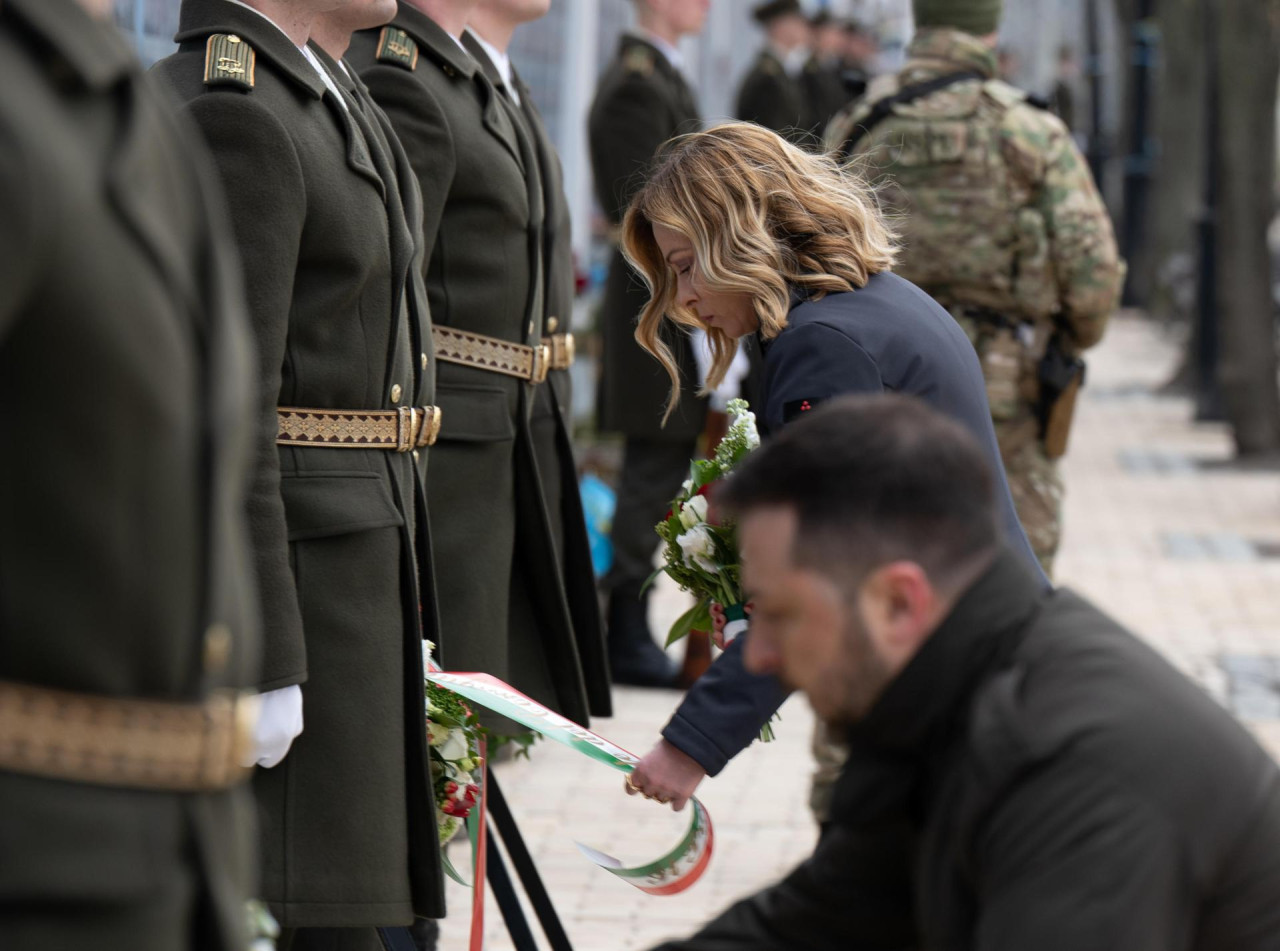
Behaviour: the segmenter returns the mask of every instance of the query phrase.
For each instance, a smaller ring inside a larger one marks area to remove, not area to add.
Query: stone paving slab
[[[1058,581],[1080,591],[1142,635],[1221,702],[1242,714],[1266,746],[1280,756],[1280,699],[1268,689],[1280,665],[1280,558],[1178,557],[1178,550],[1240,555],[1236,539],[1248,539],[1256,551],[1280,546],[1280,476],[1201,464],[1231,458],[1231,438],[1223,425],[1192,425],[1189,401],[1155,395],[1177,364],[1177,348],[1151,323],[1124,314],[1115,320],[1103,344],[1090,353],[1090,383],[1083,393],[1064,471],[1067,488],[1064,546],[1057,567]],[[572,844],[575,837],[630,861],[654,857],[678,840],[685,818],[622,794],[620,776],[558,746],[538,745],[531,761],[501,764],[499,776],[578,951],[627,951],[649,947],[666,937],[686,934],[735,899],[774,881],[811,851],[817,833],[807,810],[812,715],[802,697],[785,704],[775,743],[754,745],[699,791],[715,822],[716,852],[704,880],[679,897],[651,898],[590,865]],[[616,716],[593,724],[596,730],[636,753],[646,752],[680,697],[677,693],[619,688],[615,694]],[[450,885],[451,918],[444,922],[441,951],[466,948],[468,892]],[[654,599],[654,630],[663,630],[686,606],[679,592],[665,585]],[[486,947],[492,951],[511,948],[490,897]],[[463,849],[453,849],[460,868],[468,861]]]

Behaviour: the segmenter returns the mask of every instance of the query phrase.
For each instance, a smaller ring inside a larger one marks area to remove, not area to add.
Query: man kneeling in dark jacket
[[[848,732],[853,752],[836,788],[831,825],[812,856],[780,883],[735,905],[692,938],[664,945],[664,951],[741,951],[745,949],[982,949],[986,951],[1255,951],[1280,949],[1280,770],[1239,724],[1149,648],[1070,590],[1046,592],[1016,557],[999,548],[989,472],[979,449],[963,429],[910,398],[878,396],[836,400],[787,428],[750,458],[725,488],[721,501],[740,518],[745,585],[755,604],[746,652],[747,666],[805,691],[818,715]]]

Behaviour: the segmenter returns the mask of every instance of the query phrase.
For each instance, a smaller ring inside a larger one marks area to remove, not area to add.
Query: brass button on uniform
[[[556,316],[550,316],[547,321],[547,333],[554,334],[557,330],[560,322]]]
[[[402,393],[402,388],[400,384],[394,384],[391,389],[390,394],[390,401],[393,403],[399,403]]]
[[[425,370],[428,365],[428,358],[425,352],[420,354],[420,358],[421,368]]]
[[[233,44],[237,44],[241,42],[241,38],[238,36],[233,34],[227,36],[227,41]]]
[[[220,673],[226,668],[230,655],[232,643],[232,636],[229,627],[222,623],[214,623],[207,629],[204,639],[204,670],[209,673]]]

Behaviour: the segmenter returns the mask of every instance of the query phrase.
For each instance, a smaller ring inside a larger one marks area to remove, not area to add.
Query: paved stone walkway
[[[1090,360],[1090,384],[1083,395],[1065,467],[1067,498],[1065,539],[1058,566],[1058,581],[1086,594],[1149,640],[1206,689],[1242,716],[1280,757],[1280,569],[1280,474],[1232,469],[1230,439],[1224,427],[1191,424],[1188,401],[1153,395],[1177,363],[1176,349],[1151,323],[1121,316]],[[776,879],[811,850],[816,833],[806,807],[812,715],[803,699],[793,697],[784,707],[774,744],[756,744],[700,789],[715,822],[716,852],[704,880],[680,897],[651,898],[589,864],[572,844],[575,838],[610,851],[628,864],[657,856],[679,838],[685,819],[653,804],[624,796],[620,775],[561,748],[537,747],[530,762],[502,764],[499,774],[577,951],[624,951],[647,948],[665,937],[687,934],[728,903]],[[620,688],[615,693],[617,716],[594,723],[595,729],[638,754],[646,751],[679,699],[678,694]],[[444,924],[442,951],[466,948],[468,892],[452,885],[449,896],[453,916]],[[655,600],[655,629],[663,630],[685,606],[678,591],[667,588]],[[497,951],[511,947],[490,897],[486,948]],[[461,847],[454,849],[460,867],[468,860]]]

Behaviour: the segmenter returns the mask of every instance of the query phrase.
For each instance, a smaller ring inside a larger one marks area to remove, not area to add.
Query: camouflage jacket
[[[949,29],[921,30],[910,45],[906,67],[899,74],[880,78],[828,127],[826,145],[841,150],[876,102],[908,86],[961,71],[978,74],[900,106],[855,143],[850,156],[881,189],[882,200],[902,235],[903,250],[897,270],[951,309],[980,308],[1021,320],[1058,325],[1080,349],[1096,344],[1116,303],[1125,268],[1117,253],[1111,222],[1085,161],[1059,118],[1027,102],[1026,94],[995,78],[995,58],[976,37]]]

